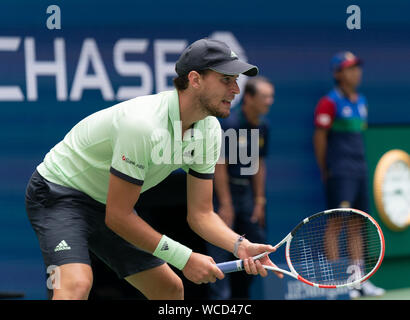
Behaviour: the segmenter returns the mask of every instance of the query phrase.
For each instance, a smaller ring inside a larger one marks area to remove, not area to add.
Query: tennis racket
[[[285,256],[290,271],[270,266],[264,265],[265,269],[282,273],[292,277],[312,286],[322,288],[334,288],[355,286],[368,279],[377,271],[383,260],[385,248],[384,237],[381,229],[375,220],[365,212],[356,209],[346,208],[341,208],[323,211],[306,218],[301,222],[281,241],[275,247],[276,249],[286,243]],[[243,270],[243,259],[216,264],[224,273],[228,273]],[[269,253],[266,252],[253,257],[254,260],[260,259]]]

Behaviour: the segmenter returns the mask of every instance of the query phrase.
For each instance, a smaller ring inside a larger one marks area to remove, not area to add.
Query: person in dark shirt
[[[361,82],[362,74],[362,61],[351,52],[339,52],[331,59],[331,66],[336,86],[325,96],[320,99],[316,107],[314,118],[315,129],[313,139],[314,149],[322,180],[325,186],[327,206],[328,209],[341,207],[358,209],[369,212],[368,170],[365,155],[363,132],[367,126],[367,100],[362,94],[358,93],[357,89]],[[384,290],[375,286],[368,281],[360,287],[350,290],[350,298],[357,298],[363,295],[372,296],[378,296],[384,294]]]
[[[263,241],[265,237],[265,206],[266,202],[265,191],[266,168],[265,161],[268,151],[269,126],[266,120],[263,116],[267,114],[274,98],[274,87],[268,79],[259,76],[248,80],[245,86],[242,105],[234,108],[228,118],[221,120],[221,127],[223,131],[223,137],[221,157],[215,169],[214,186],[214,202],[215,210],[226,224],[251,241]],[[226,279],[210,284],[210,299],[249,299],[249,289],[252,279],[247,277],[245,273],[238,272],[233,274],[226,275]],[[215,246],[209,245],[209,252],[216,262],[222,262],[235,258],[228,252],[227,254]]]

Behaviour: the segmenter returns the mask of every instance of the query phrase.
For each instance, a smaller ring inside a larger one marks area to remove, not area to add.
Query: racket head
[[[371,277],[381,265],[384,256],[385,248],[384,236],[380,227],[370,215],[360,210],[349,208],[338,208],[317,213],[305,219],[292,230],[286,244],[286,260],[292,274],[301,281],[315,287],[326,288],[351,287],[357,285]]]

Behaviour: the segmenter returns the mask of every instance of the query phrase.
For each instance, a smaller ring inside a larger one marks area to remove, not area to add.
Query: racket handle
[[[236,261],[232,261],[216,264],[216,265],[221,271],[225,273],[229,273],[243,270],[243,260],[234,260]]]

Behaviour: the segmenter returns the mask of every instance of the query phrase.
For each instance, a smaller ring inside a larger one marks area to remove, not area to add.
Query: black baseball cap
[[[194,70],[198,71],[208,69],[227,75],[233,75],[244,74],[248,76],[256,76],[258,73],[258,68],[255,66],[240,60],[236,54],[222,41],[205,38],[196,41],[187,47],[182,53],[176,64],[175,69],[176,73],[180,76],[188,74],[190,71]]]

